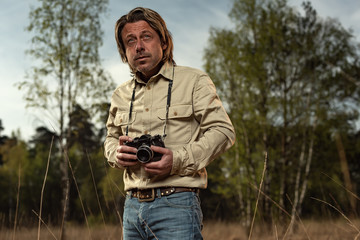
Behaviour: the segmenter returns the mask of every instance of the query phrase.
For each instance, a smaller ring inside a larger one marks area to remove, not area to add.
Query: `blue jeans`
[[[203,239],[201,234],[202,224],[202,212],[200,206],[200,200],[198,194],[193,192],[182,192],[178,193],[175,193],[168,196],[164,196],[157,198],[153,201],[149,202],[139,202],[137,198],[134,198],[129,195],[126,196],[123,219],[123,232],[124,240],[152,239],[167,240],[186,240]]]

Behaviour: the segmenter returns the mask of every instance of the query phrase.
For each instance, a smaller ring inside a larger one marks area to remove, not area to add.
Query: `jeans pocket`
[[[195,206],[193,205],[196,204],[195,200],[196,194],[192,192],[182,192],[180,193],[175,193],[168,196],[163,197],[164,199],[164,201],[168,206],[178,208],[187,208],[189,209]]]

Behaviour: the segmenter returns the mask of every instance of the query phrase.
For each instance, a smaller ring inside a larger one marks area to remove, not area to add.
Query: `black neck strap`
[[[168,90],[167,98],[166,111],[165,122],[164,124],[163,139],[166,137],[166,130],[168,118],[170,104],[171,102],[171,91],[173,83],[174,75],[174,65],[173,68],[172,77],[173,78],[169,79]],[[135,98],[135,94],[137,83],[135,79],[134,80],[134,86],[131,100],[130,105],[129,116],[128,123],[126,127],[126,136],[128,136],[129,126],[132,116],[133,102],[134,104]]]

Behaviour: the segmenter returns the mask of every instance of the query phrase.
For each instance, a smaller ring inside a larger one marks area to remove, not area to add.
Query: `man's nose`
[[[136,47],[136,51],[139,52],[143,51],[144,49],[144,45],[142,40],[138,40],[140,41],[137,41]]]

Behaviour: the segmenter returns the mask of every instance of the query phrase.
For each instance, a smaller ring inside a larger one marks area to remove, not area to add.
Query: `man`
[[[205,167],[218,156],[233,145],[235,138],[234,128],[216,93],[216,89],[210,78],[202,71],[187,67],[177,66],[172,58],[173,42],[165,23],[159,14],[150,9],[138,7],[132,10],[117,21],[115,29],[115,36],[119,52],[123,61],[129,65],[133,78],[118,87],[113,94],[107,124],[107,136],[105,142],[105,154],[110,165],[124,170],[124,183],[127,193],[124,210],[123,223],[124,239],[201,239],[202,215],[199,198],[199,189],[207,188],[207,176]],[[149,142],[150,154],[142,149],[140,154],[139,140],[143,138],[147,139],[160,137],[160,145],[156,139],[155,144]],[[157,157],[152,159],[151,152]]]

